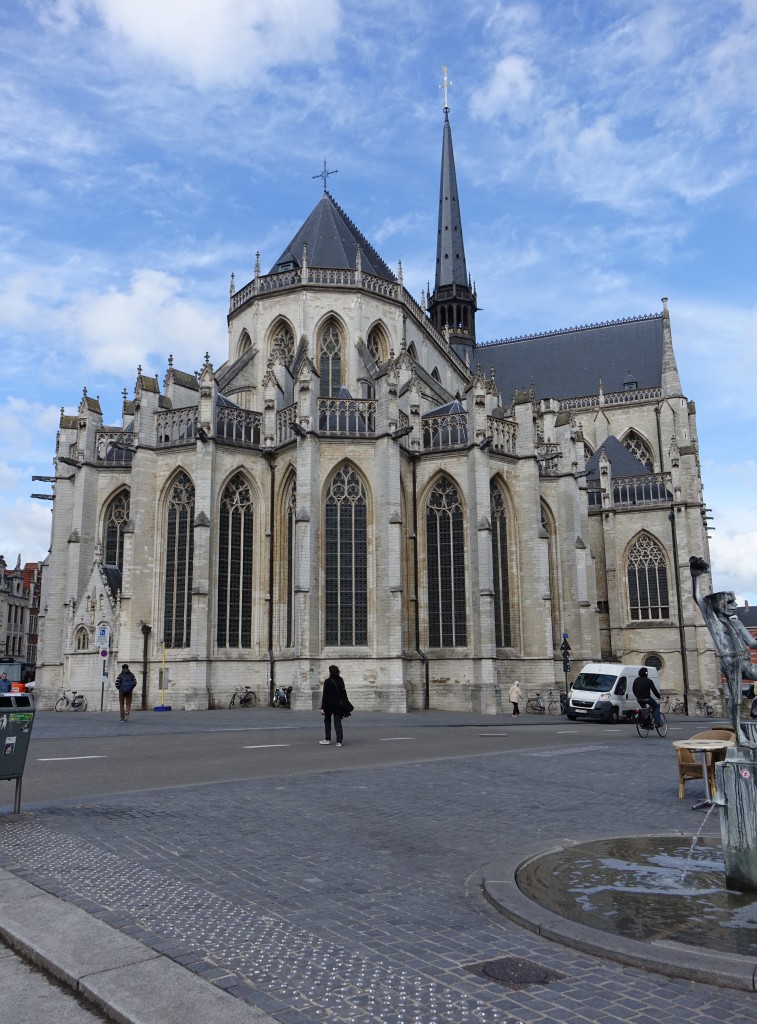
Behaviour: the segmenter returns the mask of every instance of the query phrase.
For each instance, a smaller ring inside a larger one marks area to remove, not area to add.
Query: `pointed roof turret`
[[[397,281],[394,274],[372,246],[334,200],[328,191],[324,191],[321,198],[307,219],[270,270],[271,274],[301,266],[300,262],[304,247],[307,246],[307,263],[310,268],[355,270],[359,249],[362,274],[369,274],[391,281]]]
[[[434,292],[428,296],[428,310],[435,327],[440,331],[447,332],[449,340],[459,354],[466,360],[465,352],[475,347],[475,314],[477,307],[476,297],[466,266],[461,218],[447,96],[450,83],[447,76],[447,68],[443,66],[444,117],[435,280]]]

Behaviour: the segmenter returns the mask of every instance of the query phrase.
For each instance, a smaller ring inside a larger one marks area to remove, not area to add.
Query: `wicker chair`
[[[675,747],[678,760],[679,784],[679,799],[683,799],[686,781],[702,779],[703,775],[702,764],[698,757],[691,751]],[[689,738],[693,740],[709,739],[730,740],[734,739],[733,729],[726,727],[702,731]],[[716,792],[715,767],[716,762],[725,758],[725,751],[713,751],[707,753],[707,763],[711,792]]]

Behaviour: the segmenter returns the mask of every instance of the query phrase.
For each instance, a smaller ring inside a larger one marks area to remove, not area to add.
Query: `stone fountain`
[[[720,821],[727,888],[740,891],[757,891],[757,723],[741,721],[741,678],[757,680],[757,666],[751,662],[750,648],[757,648],[757,641],[745,628],[736,615],[735,596],[733,592],[718,592],[703,596],[700,586],[700,578],[709,571],[709,564],[696,556],[690,559],[694,597],[712,637],[719,655],[728,695],[728,714],[736,737],[736,745],[727,751],[726,759],[716,765],[717,795],[716,802],[720,809]]]

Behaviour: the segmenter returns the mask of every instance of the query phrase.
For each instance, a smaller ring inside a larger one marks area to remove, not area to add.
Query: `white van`
[[[641,668],[646,666],[608,663],[587,663],[572,684],[568,699],[567,717],[574,721],[580,718],[617,722],[620,718],[633,716],[639,707],[632,691],[633,683]],[[647,667],[648,676],[659,692],[658,669]]]

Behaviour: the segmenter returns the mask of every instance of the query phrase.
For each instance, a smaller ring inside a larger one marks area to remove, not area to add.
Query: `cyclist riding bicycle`
[[[632,687],[633,693],[640,707],[650,707],[652,710],[653,719],[656,726],[661,724],[660,713],[660,695],[654,683],[648,676],[648,672],[647,668],[641,667]]]

